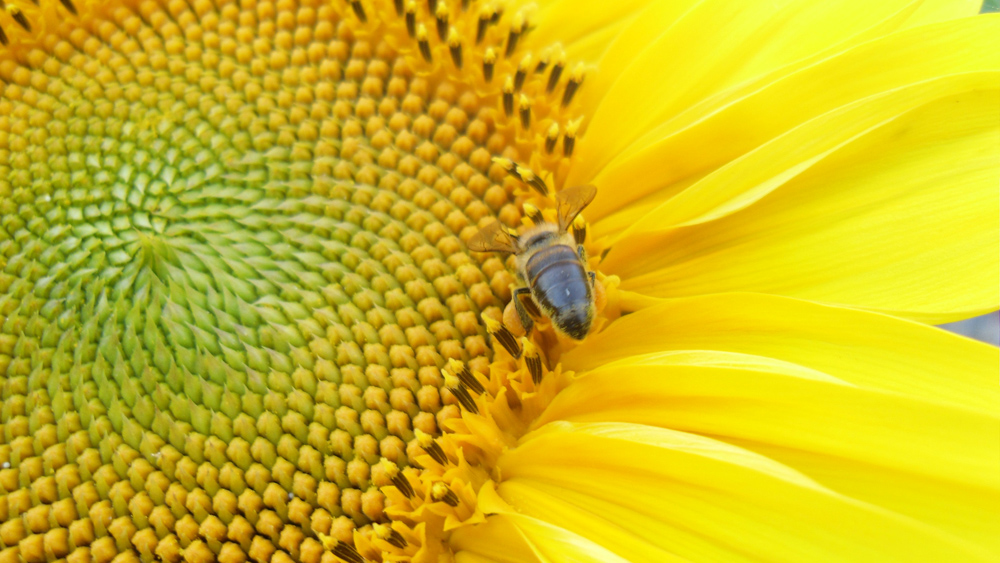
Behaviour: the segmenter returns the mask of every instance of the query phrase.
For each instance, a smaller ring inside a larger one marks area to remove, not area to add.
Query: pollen
[[[574,94],[583,82],[583,66],[564,73],[568,61],[558,46],[533,54],[525,49],[531,14],[480,1],[318,0],[43,2],[8,0],[0,14],[0,260],[0,560],[322,561],[407,561],[447,551],[447,530],[484,521],[475,500],[502,448],[512,445],[571,375],[545,363],[546,354],[499,323],[513,277],[500,259],[466,250],[465,242],[494,218],[515,229],[528,199],[537,213],[556,171],[570,156],[581,122]]]

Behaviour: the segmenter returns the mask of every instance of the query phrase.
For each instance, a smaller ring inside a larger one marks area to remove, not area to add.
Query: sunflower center
[[[475,493],[488,479],[497,448],[467,437],[440,441],[443,430],[462,430],[462,412],[490,411],[515,363],[489,376],[494,355],[481,314],[498,320],[514,279],[500,258],[469,254],[463,242],[494,218],[516,227],[522,215],[514,199],[531,191],[508,164],[518,161],[549,178],[572,151],[576,125],[569,110],[581,73],[568,71],[558,51],[530,54],[517,46],[529,28],[527,15],[473,2],[350,2],[333,5],[319,0],[86,2],[65,0],[60,4],[13,3],[0,17],[0,363],[2,387],[0,549],[14,550],[27,561],[70,556],[105,561],[125,552],[172,561],[319,560],[327,548],[346,561],[388,553],[407,557],[444,550],[445,520],[475,521]]]

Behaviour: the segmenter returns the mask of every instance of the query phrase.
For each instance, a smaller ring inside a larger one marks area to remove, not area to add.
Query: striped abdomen
[[[549,316],[556,327],[573,338],[582,340],[589,331],[593,317],[593,293],[587,273],[575,250],[568,245],[553,245],[535,252],[528,260],[525,266],[527,281],[534,299]]]

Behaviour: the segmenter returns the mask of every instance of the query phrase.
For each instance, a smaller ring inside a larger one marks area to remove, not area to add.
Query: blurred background
[[[1000,347],[1000,313],[995,312],[990,314],[977,317],[963,321],[942,325],[942,328]]]

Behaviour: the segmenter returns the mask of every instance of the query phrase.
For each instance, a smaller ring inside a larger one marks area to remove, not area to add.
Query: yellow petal
[[[587,213],[591,220],[601,218],[652,192],[679,190],[672,184],[692,176],[701,176],[810,119],[869,96],[950,74],[996,69],[998,63],[990,48],[999,29],[1000,18],[982,16],[919,27],[865,42],[830,56],[817,56],[768,72],[678,110],[638,132],[643,135],[623,152],[610,149],[615,132],[600,132],[592,125],[580,146],[580,154],[568,181],[572,183],[595,183],[598,187],[615,186],[614,190],[601,190]],[[601,148],[600,155],[586,153],[588,140]]]
[[[684,12],[685,4],[658,10],[653,8],[626,28],[601,62],[605,72],[594,89],[601,101],[590,125],[591,134],[582,141],[576,168],[570,176],[571,184],[588,180],[613,157],[656,124],[698,101],[748,79],[803,59],[870,38],[873,30],[884,33],[933,18],[958,15],[939,13],[928,18],[928,12],[906,0],[863,4],[856,0],[833,2],[792,1],[731,3],[724,0],[707,0]],[[663,22],[658,28],[647,26],[646,20]],[[969,12],[967,2],[957,13]]]
[[[848,459],[938,480],[940,486],[978,487],[1000,499],[1000,462],[995,454],[1000,443],[996,430],[1000,425],[997,413],[985,414],[862,387],[838,384],[762,369],[662,363],[656,358],[638,357],[634,362],[624,361],[590,372],[558,395],[536,423],[536,427],[559,419],[581,422],[618,421],[664,427],[726,439],[732,438]]]
[[[1000,303],[1000,218],[996,212],[1000,201],[997,143],[1000,138],[1000,105],[996,104],[998,90],[972,92],[945,98],[915,110],[841,147],[751,206],[711,222],[660,232],[636,234],[612,248],[601,267],[605,272],[623,277],[622,289],[659,297],[672,297],[733,291],[755,291],[857,306],[936,323],[960,319],[996,309]]]
[[[465,551],[455,554],[455,563],[501,563],[500,561],[490,558],[469,552]]]
[[[489,517],[485,523],[472,527],[464,527],[455,531],[448,544],[456,551],[456,563],[484,563],[490,561],[501,563],[629,563],[607,549],[586,538],[551,524],[547,518],[532,518],[512,512]]]
[[[979,415],[841,384],[826,382],[807,374],[797,374],[780,364],[770,370],[762,357],[756,366],[725,356],[693,352],[640,356],[615,362],[585,376],[560,395],[536,424],[563,419],[577,422],[616,421],[645,424],[705,434],[763,455],[794,468],[837,492],[928,522],[970,542],[1000,550],[1000,536],[994,533],[1000,524],[1000,463],[995,454],[1000,443],[995,431],[998,425],[996,410]]]
[[[556,41],[561,42],[566,50],[567,57],[576,60],[594,61],[598,59],[614,36],[635,19],[645,5],[652,4],[651,0],[626,0],[618,2],[609,2],[602,0],[557,0],[540,3],[531,17],[531,23],[538,26],[525,36],[524,45],[533,50],[544,49]]]
[[[942,491],[939,483],[927,478],[854,460],[744,440],[728,439],[727,442],[764,455],[800,471],[833,490],[859,500],[904,514],[990,549],[995,553],[1000,552],[1000,536],[996,532],[1000,527],[1000,512],[996,508],[999,500],[995,494],[982,494],[980,489],[952,486]]]
[[[601,505],[585,503],[588,497],[620,506],[615,523],[672,553],[695,560],[719,560],[719,549],[729,552],[722,559],[761,559],[800,561],[971,560],[986,557],[961,540],[906,517],[835,493],[796,471],[750,451],[706,437],[666,429],[632,424],[578,424],[557,422],[526,436],[518,447],[501,457],[500,466],[505,479],[498,492],[514,507],[529,513],[538,509],[544,498],[531,499],[533,488],[548,496],[583,501],[581,506],[556,507],[546,519],[573,532],[581,519],[574,511],[594,511]],[[643,527],[652,518],[673,529],[660,536]],[[601,542],[604,536],[593,536],[594,541]],[[710,551],[701,547],[711,543]]]
[[[502,563],[537,562],[539,560],[516,526],[507,518],[500,516],[491,516],[485,523],[472,527],[464,527],[453,532],[450,545],[456,553],[456,563],[483,563],[487,561]]]
[[[736,369],[768,371],[773,373],[834,384],[854,386],[854,384],[814,369],[789,362],[768,357],[734,352],[706,350],[673,350],[632,356],[603,365],[600,369],[616,367],[620,364],[634,366],[647,364],[722,367]]]
[[[659,232],[714,220],[748,207],[823,160],[867,135],[898,120],[907,119],[907,114],[932,102],[964,93],[990,89],[1000,83],[1000,71],[983,71],[944,76],[882,93],[841,107],[800,125],[716,170],[690,187],[651,211],[620,235],[619,247],[628,245],[628,237],[640,233]]]
[[[677,534],[674,528],[657,518],[636,513],[613,502],[606,502],[583,493],[557,488],[549,488],[540,483],[533,483],[529,486],[519,481],[505,481],[501,486],[501,493],[521,514],[549,521],[556,521],[561,526],[612,550],[621,557],[629,561],[666,561],[682,560],[668,550],[663,539],[670,536],[677,542],[689,540],[684,534]],[[706,542],[700,542],[699,548],[721,558],[726,550],[715,548]]]
[[[583,372],[629,357],[675,350],[702,350],[725,351],[777,359],[813,369],[855,385],[896,393],[985,413],[995,413],[1000,402],[1000,391],[996,384],[1000,353],[996,348],[931,327],[878,314],[774,296],[751,294],[728,294],[669,300],[623,317],[560,359],[565,368]]]
[[[699,3],[698,0],[667,0],[650,3],[632,19],[607,43],[598,63],[597,71],[588,79],[586,87],[581,89],[580,96],[584,110],[588,114],[593,115],[604,96],[631,63],[637,60],[637,54],[642,52],[661,35],[667,32],[687,12]],[[613,6],[616,2],[601,2]],[[586,144],[586,136],[580,142]]]
[[[590,121],[587,135],[582,139],[574,168],[567,181],[572,186],[593,177],[600,168],[638,136],[660,120],[662,109],[681,108],[711,93],[725,77],[725,71],[739,49],[753,44],[754,34],[790,2],[783,0],[776,9],[769,3],[754,2],[730,3],[728,9],[720,9],[721,1],[710,0],[698,4],[656,38],[653,44],[634,56],[626,69],[608,90]]]

